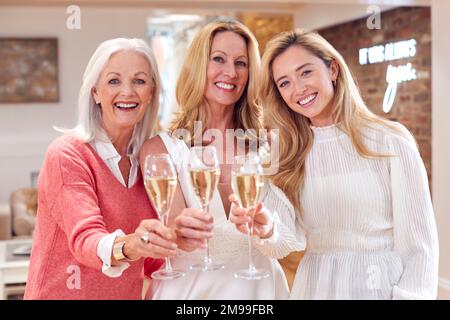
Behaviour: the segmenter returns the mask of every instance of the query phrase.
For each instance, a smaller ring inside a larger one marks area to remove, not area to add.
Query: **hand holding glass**
[[[144,182],[147,193],[158,215],[161,222],[166,226],[168,225],[168,220],[169,212],[177,185],[177,173],[169,155],[165,154],[159,154],[157,155],[148,155],[145,160],[144,171]],[[167,280],[185,276],[185,273],[179,270],[172,269],[170,260],[167,256],[165,259],[165,269],[159,270],[151,274],[152,279]]]

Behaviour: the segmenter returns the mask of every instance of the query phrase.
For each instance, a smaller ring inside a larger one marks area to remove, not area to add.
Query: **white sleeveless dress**
[[[287,217],[283,219],[283,215],[274,214],[276,225],[274,234],[271,238],[263,240],[254,237],[252,255],[254,264],[258,268],[264,268],[270,272],[270,277],[256,281],[237,279],[233,276],[235,272],[248,267],[248,245],[247,236],[237,231],[234,225],[228,220],[218,191],[216,190],[210,204],[210,212],[214,219],[214,236],[209,242],[210,254],[212,258],[225,264],[225,269],[205,272],[189,270],[189,266],[202,261],[205,251],[200,249],[190,252],[179,250],[177,254],[171,261],[174,268],[186,270],[186,276],[181,278],[162,281],[153,279],[150,286],[150,298],[155,299],[173,299],[178,300],[211,299],[223,300],[230,299],[286,299],[290,296],[286,279],[281,267],[276,259],[284,257],[290,252],[296,250],[303,250],[305,245],[304,236],[300,235],[298,226],[293,225],[294,217]],[[183,141],[171,137],[164,132],[159,134],[176,166],[178,173],[178,180],[188,206],[199,208],[199,204],[196,199],[187,168],[189,149]],[[281,192],[269,192],[269,188],[276,188],[268,184],[262,195],[269,195],[272,199],[264,198],[264,202],[275,204],[279,207],[278,211],[293,212],[287,208],[290,204]],[[287,221],[288,225],[284,225],[283,221]],[[281,195],[279,199],[276,194]]]

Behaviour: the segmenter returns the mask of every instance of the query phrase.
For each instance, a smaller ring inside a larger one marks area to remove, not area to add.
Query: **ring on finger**
[[[150,242],[149,237],[150,236],[149,232],[145,232],[140,238],[141,241],[147,244]]]

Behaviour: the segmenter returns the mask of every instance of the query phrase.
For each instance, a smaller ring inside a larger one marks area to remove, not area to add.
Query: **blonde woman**
[[[187,171],[186,157],[189,153],[190,142],[197,135],[201,136],[200,144],[215,146],[220,154],[235,154],[238,149],[234,136],[229,140],[225,140],[227,129],[257,130],[261,128],[261,109],[256,103],[256,85],[260,62],[257,42],[249,30],[239,22],[232,20],[219,20],[211,23],[202,28],[195,37],[187,53],[177,84],[176,93],[180,111],[170,129],[174,134],[184,132],[188,134],[187,143],[170,136],[166,133],[161,133],[144,144],[141,154],[141,162],[147,154],[162,153],[169,153],[177,166],[179,183],[171,213],[174,217],[181,212],[173,221],[177,234],[178,252],[173,261],[174,268],[186,269],[203,260],[205,239],[210,238],[209,246],[211,256],[225,264],[224,270],[206,271],[189,271],[185,277],[169,281],[152,281],[148,298],[162,299],[283,299],[288,297],[288,286],[282,270],[277,261],[266,256],[266,254],[276,258],[286,255],[299,247],[294,236],[295,231],[285,228],[285,232],[274,232],[274,228],[283,228],[281,221],[276,227],[274,220],[268,217],[267,222],[268,227],[260,229],[255,240],[256,251],[254,255],[255,265],[270,270],[271,277],[257,281],[247,281],[233,277],[236,271],[247,267],[248,246],[246,236],[238,232],[228,218],[231,204],[227,197],[231,192],[231,165],[222,162],[220,181],[210,206],[210,214],[206,215],[199,210]],[[291,246],[283,245],[283,240],[289,235],[294,239]],[[207,136],[212,129],[217,135],[212,138]]]
[[[299,265],[291,294],[291,299],[435,299],[437,294],[438,240],[426,172],[413,137],[401,124],[384,120],[368,110],[361,97],[343,57],[319,34],[297,31],[279,34],[267,45],[262,64],[261,98],[264,108],[265,123],[270,128],[279,128],[280,158],[279,172],[271,177],[272,182],[283,191],[295,209],[299,223],[306,234],[306,253]]]

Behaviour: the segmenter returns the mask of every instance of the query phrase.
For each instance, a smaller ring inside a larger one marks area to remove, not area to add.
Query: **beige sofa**
[[[0,240],[6,240],[10,239],[12,235],[11,220],[11,212],[9,203],[0,203]]]
[[[15,191],[11,194],[9,203],[0,204],[0,240],[6,240],[14,238],[18,238],[31,237],[35,226],[35,218],[37,207],[37,192],[35,188],[24,188]]]

